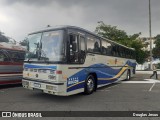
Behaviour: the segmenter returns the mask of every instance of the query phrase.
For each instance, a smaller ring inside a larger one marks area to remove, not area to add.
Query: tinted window
[[[12,60],[13,61],[23,61],[25,58],[25,52],[15,51],[10,51],[8,50],[7,52],[9,56]]]
[[[118,52],[117,47],[114,43],[112,46],[112,55],[114,56],[118,56]]]
[[[72,63],[78,63],[79,62],[78,53],[79,48],[78,45],[78,35],[70,34],[69,36],[70,46],[69,44],[70,56],[69,61]]]
[[[84,51],[85,51],[85,38],[81,36],[80,37],[80,42],[81,50]]]
[[[2,52],[0,52],[0,61],[9,61],[9,58]]]
[[[102,54],[107,55],[111,55],[111,52],[112,48],[111,43],[108,42],[104,40],[102,40]]]
[[[80,44],[80,48],[79,57],[79,62],[83,64],[85,61],[86,56],[85,47],[85,38],[81,36],[80,37],[80,42],[79,40]]]
[[[99,53],[100,51],[100,40],[93,37],[87,37],[87,50],[88,52],[92,52]]]

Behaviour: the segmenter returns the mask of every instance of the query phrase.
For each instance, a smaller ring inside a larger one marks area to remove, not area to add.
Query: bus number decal
[[[76,78],[69,78],[68,81],[68,85],[70,85],[78,83],[79,81],[78,77],[74,77]]]

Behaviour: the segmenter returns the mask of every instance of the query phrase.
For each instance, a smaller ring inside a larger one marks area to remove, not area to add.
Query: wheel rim
[[[94,88],[94,83],[92,78],[89,78],[87,82],[87,87],[89,91],[92,91]]]
[[[130,77],[130,76],[128,72],[127,78],[129,81]]]

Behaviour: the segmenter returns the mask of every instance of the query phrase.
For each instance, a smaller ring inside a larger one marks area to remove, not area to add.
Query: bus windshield
[[[40,33],[32,34],[28,36],[28,54],[26,55],[26,59],[28,59],[28,61],[46,61],[55,62],[59,62],[64,60],[64,47],[63,34],[63,30],[59,30],[57,31],[51,31]]]

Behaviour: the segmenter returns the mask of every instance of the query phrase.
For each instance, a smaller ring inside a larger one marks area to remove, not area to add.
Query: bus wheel
[[[95,89],[95,78],[91,75],[89,75],[86,80],[85,82],[85,86],[84,93],[88,95],[93,93],[93,92]]]
[[[130,80],[131,79],[130,70],[127,71],[127,76],[126,80]]]

